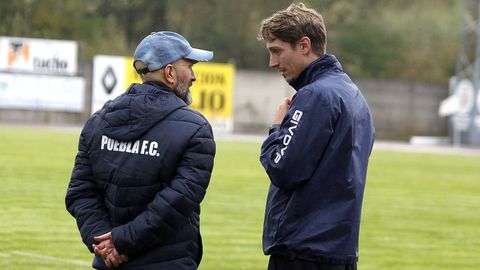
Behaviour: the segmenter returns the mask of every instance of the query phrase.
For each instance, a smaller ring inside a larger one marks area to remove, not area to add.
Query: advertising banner
[[[193,68],[196,76],[196,80],[192,85],[191,90],[193,101],[191,107],[202,113],[210,122],[215,130],[233,132],[233,92],[235,68],[232,64],[209,63],[200,62],[194,65]]]
[[[84,106],[84,100],[85,82],[83,78],[79,77],[67,77],[43,75],[4,73],[0,73],[0,108],[39,110],[64,111],[75,112],[83,112]]]
[[[77,75],[77,55],[78,47],[77,42],[73,41],[28,38],[18,37],[0,37],[0,71],[27,73],[53,74],[60,75]]]
[[[233,131],[233,82],[235,70],[233,65],[229,64],[211,63],[205,63],[201,62],[194,65],[193,68],[196,76],[196,80],[190,89],[192,94],[193,102],[190,106],[204,115],[210,122],[216,131],[227,132]],[[92,105],[92,113],[100,110],[105,102],[116,97],[124,92],[131,83],[141,83],[141,79],[135,71],[133,67],[133,58],[129,57],[99,55],[94,57]]]
[[[93,89],[92,94],[92,114],[102,108],[103,104],[109,100],[113,99],[123,93],[128,87],[132,83],[136,82],[140,83],[141,81],[140,77],[134,75],[136,74],[131,63],[127,57],[115,56],[98,55],[94,57],[93,66],[93,80],[92,85]]]

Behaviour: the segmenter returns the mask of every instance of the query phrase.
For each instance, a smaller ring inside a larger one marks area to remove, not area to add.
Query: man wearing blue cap
[[[143,80],[143,84],[132,84],[125,93],[107,103],[87,121],[81,133],[74,167],[66,196],[66,208],[75,218],[83,241],[94,255],[93,267],[97,269],[116,267],[123,269],[197,269],[202,255],[202,245],[199,227],[200,204],[204,197],[210,179],[215,153],[215,144],[210,124],[202,115],[187,106],[192,102],[189,88],[196,79],[192,67],[197,62],[211,60],[213,52],[192,48],[184,37],[174,32],[155,32],[143,39],[135,50],[134,67]]]

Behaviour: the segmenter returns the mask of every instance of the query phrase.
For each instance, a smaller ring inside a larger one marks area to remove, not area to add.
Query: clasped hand
[[[96,255],[101,256],[105,263],[108,268],[117,267],[121,264],[129,260],[127,256],[119,254],[119,253],[115,247],[111,234],[111,232],[107,233],[93,238],[98,243],[92,245]]]

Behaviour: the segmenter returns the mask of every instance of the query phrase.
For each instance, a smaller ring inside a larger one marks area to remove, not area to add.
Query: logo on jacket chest
[[[116,152],[122,152],[126,153],[139,154],[153,156],[160,156],[160,153],[158,151],[158,142],[154,141],[142,140],[137,140],[133,142],[123,142],[107,137],[109,136],[102,135],[101,146],[101,150],[111,151]]]
[[[276,152],[274,162],[278,163],[284,155],[294,135],[294,132],[297,127],[300,120],[303,114],[303,112],[299,110],[296,110],[293,115],[289,122],[291,124],[292,124],[288,129],[288,131],[283,138],[282,143],[282,147],[279,152]]]

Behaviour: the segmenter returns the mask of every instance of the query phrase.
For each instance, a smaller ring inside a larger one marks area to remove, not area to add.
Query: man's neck
[[[320,56],[312,52],[306,57],[305,62],[305,68],[306,68],[312,63],[318,59],[324,56],[324,54],[320,55]]]
[[[172,88],[168,86],[168,85],[161,81],[144,81],[144,83],[155,84],[153,85],[161,86],[159,87],[170,89],[168,90],[172,91]]]

